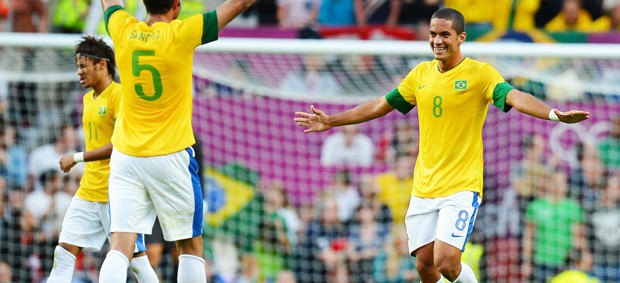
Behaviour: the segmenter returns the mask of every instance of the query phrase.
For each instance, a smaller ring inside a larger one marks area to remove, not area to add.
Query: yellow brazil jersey
[[[437,60],[419,63],[402,81],[397,88],[386,94],[386,99],[394,108],[403,113],[410,111],[414,106],[418,107],[419,130],[420,134],[419,152],[414,171],[414,181],[412,194],[419,197],[442,197],[463,191],[479,192],[482,196],[483,178],[483,155],[482,130],[489,104],[492,103],[504,111],[508,111],[511,107],[505,103],[506,94],[513,89],[494,68],[487,64],[466,57],[458,66],[444,73],[439,72]]]
[[[110,143],[114,127],[114,120],[117,115],[120,103],[122,92],[121,85],[113,81],[96,99],[93,97],[94,91],[87,92],[83,98],[83,127],[86,151],[90,151],[106,145]],[[98,202],[108,202],[108,179],[110,172],[109,163],[109,159],[97,161],[86,162],[83,176],[76,194],[81,198],[89,201]]]
[[[183,20],[174,20],[170,22],[156,22],[151,26],[139,21],[128,13],[120,6],[111,6],[106,11],[104,17],[108,31],[115,47],[116,57],[123,89],[123,95],[112,141],[114,147],[119,151],[132,156],[156,156],[170,154],[185,149],[195,143],[192,127],[192,67],[194,50],[197,46],[217,39],[218,25],[215,11],[195,15]]]

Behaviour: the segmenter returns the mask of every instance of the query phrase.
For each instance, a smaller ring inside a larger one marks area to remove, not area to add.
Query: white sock
[[[179,256],[179,262],[177,280],[178,283],[205,283],[206,281],[205,263],[204,259],[193,255],[184,254]]]
[[[159,282],[159,280],[156,273],[150,264],[148,257],[145,255],[140,257],[134,257],[131,261],[129,265],[129,269],[131,270],[138,282],[142,283]]]
[[[461,265],[462,265],[462,269],[460,275],[452,282],[457,283],[455,282],[462,283],[478,283],[478,281],[472,269],[466,263],[462,262]]]
[[[125,255],[118,251],[114,250],[110,250],[107,254],[105,259],[101,267],[100,272],[99,282],[112,283],[126,283],[127,279],[127,270],[129,265],[129,261]]]
[[[60,246],[56,246],[54,253],[54,262],[52,270],[47,282],[52,283],[58,283],[71,282],[75,267],[76,257],[64,248]]]

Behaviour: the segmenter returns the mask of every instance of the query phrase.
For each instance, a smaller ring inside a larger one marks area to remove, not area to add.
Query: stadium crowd
[[[309,38],[322,37],[329,33],[321,29],[348,27],[362,29],[375,26],[389,27],[399,27],[410,30],[420,39],[424,39],[430,17],[439,7],[446,6],[461,11],[468,20],[470,28],[486,31],[493,30],[510,30],[526,32],[538,29],[553,32],[582,32],[595,33],[616,32],[620,30],[620,0],[550,0],[494,1],[490,4],[483,0],[468,1],[446,0],[385,0],[381,1],[349,0],[344,1],[330,0],[307,0],[303,1],[283,0],[260,1],[232,22],[229,28],[277,27],[298,30],[298,37]],[[106,34],[102,22],[102,13],[99,1],[87,0],[0,0],[0,32],[46,32],[63,33]],[[221,1],[185,0],[180,18],[215,8]],[[146,13],[139,0],[126,0],[124,5],[141,19]]]

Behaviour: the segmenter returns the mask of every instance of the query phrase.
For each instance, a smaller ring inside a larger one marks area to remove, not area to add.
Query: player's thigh
[[[464,252],[465,245],[473,229],[480,202],[480,199],[477,193],[467,191],[457,193],[442,199],[441,207],[439,211],[439,215],[437,231],[437,239],[455,247]]]
[[[190,148],[168,155],[158,157],[151,160],[154,171],[152,173],[166,178],[152,178],[145,181],[152,202],[157,212],[158,218],[161,226],[164,239],[168,241],[173,241],[192,238],[202,234],[202,205],[203,201],[202,192],[198,176],[196,159],[194,159],[193,150]]]
[[[107,220],[101,217],[107,218],[107,208],[105,203],[93,202],[87,201],[74,195],[64,217],[59,238],[59,243],[64,243],[83,248],[86,251],[99,251],[105,242],[107,235]]]
[[[439,208],[437,199],[429,198],[423,198],[412,196],[410,202],[409,208],[405,217],[405,223],[408,239],[409,252],[413,253],[422,247],[435,241]]]
[[[117,151],[113,149],[110,165],[109,190],[110,232],[128,232],[142,234],[150,234],[156,215],[148,192],[144,183],[144,179],[149,178],[149,164],[145,158],[130,156]]]

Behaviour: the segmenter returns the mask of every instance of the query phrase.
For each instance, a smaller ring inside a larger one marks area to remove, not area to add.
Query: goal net
[[[427,42],[381,41],[239,39],[225,38],[199,48],[194,57],[194,130],[200,146],[205,209],[204,220],[205,256],[211,280],[270,282],[287,277],[300,282],[416,282],[415,260],[407,254],[407,240],[402,225],[409,200],[418,142],[417,108],[407,115],[395,113],[352,127],[307,134],[292,122],[296,111],[310,111],[310,105],[332,114],[391,91],[417,63],[433,58]],[[472,267],[481,282],[540,282],[540,278],[571,275],[562,271],[584,272],[605,281],[620,261],[620,232],[619,183],[620,122],[614,122],[620,115],[620,52],[615,46],[601,45],[490,43],[464,43],[465,55],[492,64],[513,86],[531,93],[560,110],[579,109],[590,111],[590,119],[582,123],[569,125],[535,119],[513,110],[505,114],[491,105],[483,132],[485,148],[484,198],[462,259]],[[49,274],[67,195],[73,194],[80,177],[80,171],[61,176],[53,191],[54,206],[45,206],[32,196],[40,193],[36,183],[47,169],[57,170],[57,160],[33,160],[27,157],[46,144],[58,145],[63,151],[82,150],[81,97],[86,91],[78,83],[72,49],[79,36],[0,34],[0,100],[2,104],[3,146],[0,151],[10,156],[17,146],[26,156],[19,170],[7,162],[0,164],[2,178],[0,261],[12,269],[14,282],[40,280]],[[76,278],[94,281],[107,247],[101,253],[86,253],[78,259]],[[167,248],[156,267],[164,282],[174,282],[175,259]],[[15,129],[15,143],[6,142],[11,130]],[[345,146],[344,140],[352,140],[352,146]]]

